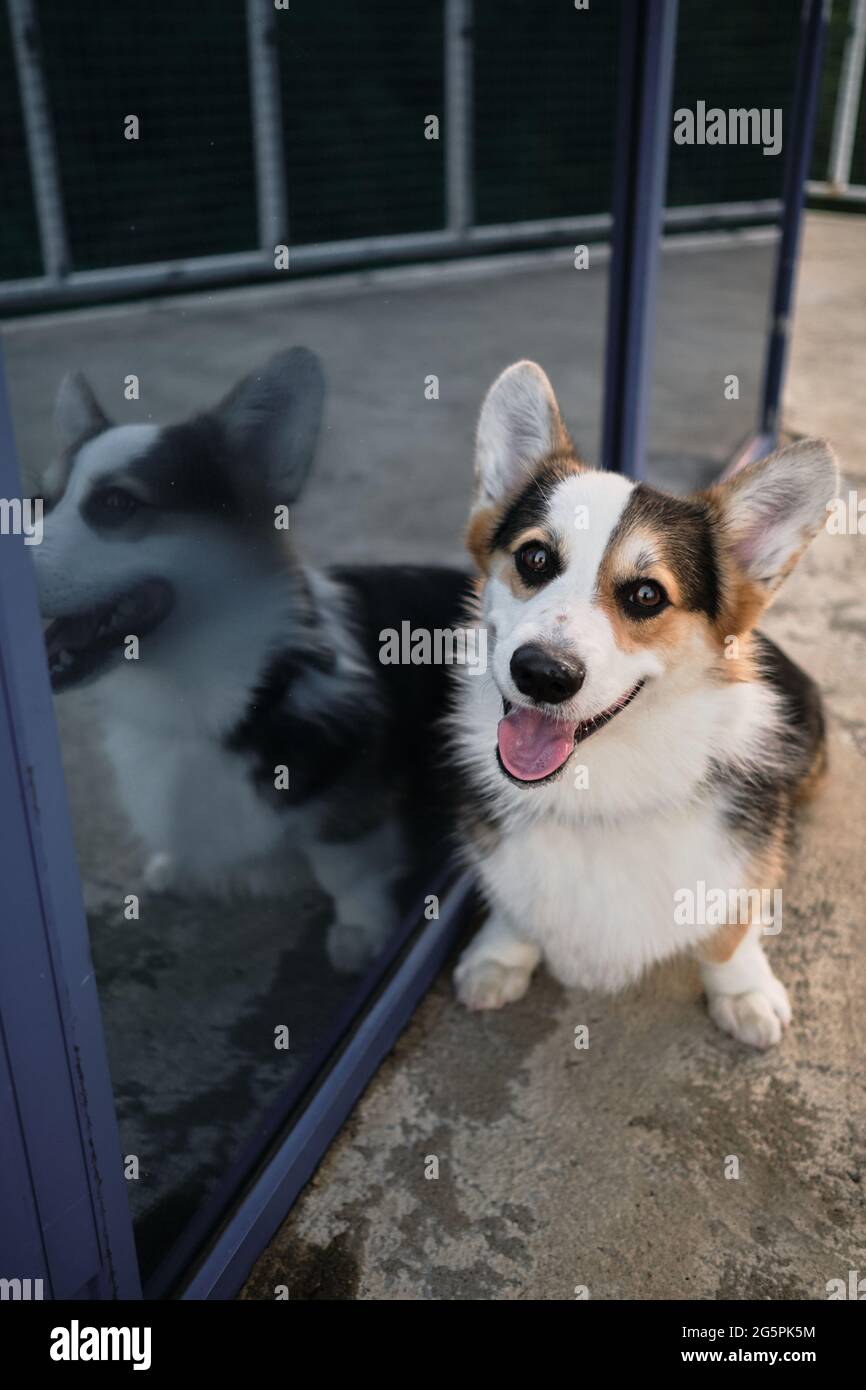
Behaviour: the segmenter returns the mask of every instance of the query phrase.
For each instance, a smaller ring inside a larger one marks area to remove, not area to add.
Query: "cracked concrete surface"
[[[566,991],[542,975],[523,1001],[491,1016],[470,1016],[456,1007],[447,973],[436,983],[277,1236],[255,1266],[241,1297],[266,1300],[284,1283],[293,1299],[571,1299],[580,1285],[595,1299],[824,1299],[827,1281],[866,1268],[866,936],[863,923],[866,742],[864,538],[822,534],[763,625],[823,686],[831,721],[831,771],[821,794],[805,813],[785,890],[784,928],[770,948],[775,968],[791,992],[795,1022],[778,1050],[758,1055],[716,1032],[706,1015],[695,973],[684,963],[660,969],[637,990],[615,999]],[[866,487],[866,412],[861,385],[866,354],[866,221],[816,214],[808,219],[785,416],[788,430],[829,435],[838,449],[848,486]],[[574,1048],[574,1028],[589,1025],[589,1049]],[[438,1180],[424,1178],[427,1156],[438,1158]],[[729,1155],[739,1159],[739,1179],[724,1177]]]

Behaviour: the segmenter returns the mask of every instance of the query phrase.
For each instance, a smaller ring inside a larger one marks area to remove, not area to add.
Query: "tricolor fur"
[[[758,1047],[777,1042],[791,1015],[784,988],[769,969],[756,921],[680,924],[674,911],[678,893],[703,883],[714,890],[778,888],[794,806],[824,762],[824,728],[815,684],[753,627],[824,520],[837,478],[832,452],[821,440],[801,442],[701,493],[682,499],[584,465],[575,454],[547,378],[537,365],[523,361],[504,372],[487,395],[478,427],[475,498],[467,540],[480,572],[478,620],[488,626],[489,669],[484,677],[462,678],[452,729],[456,757],[465,777],[464,840],[490,906],[490,919],[459,961],[458,994],[470,1008],[496,1007],[523,994],[540,959],[563,983],[614,991],[636,980],[654,963],[684,951],[699,957],[712,1015],[721,1027]]]
[[[112,425],[81,376],[65,379],[56,410],[62,452],[48,481],[53,503],[34,554],[53,685],[58,691],[93,683],[93,703],[123,806],[148,853],[145,886],[192,893],[286,892],[291,851],[303,850],[336,908],[328,944],[333,964],[350,970],[363,964],[395,925],[394,881],[405,866],[399,767],[406,748],[441,708],[444,672],[387,670],[376,661],[380,629],[401,622],[449,625],[466,580],[454,571],[372,567],[324,572],[301,563],[276,523],[276,511],[297,501],[313,461],[324,396],[323,372],[314,354],[295,347],[240,383],[217,407],[175,426]],[[136,659],[125,659],[129,636],[139,640]],[[406,690],[399,684],[423,679],[425,688]]]

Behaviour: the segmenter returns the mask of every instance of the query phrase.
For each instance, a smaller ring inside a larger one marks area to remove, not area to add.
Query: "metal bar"
[[[861,96],[866,48],[866,0],[851,0],[849,11],[849,27],[844,50],[837,93],[827,175],[829,183],[837,190],[848,188]]]
[[[765,363],[758,432],[776,436],[783,381],[789,343],[790,317],[795,287],[805,191],[813,142],[822,64],[830,8],[825,0],[804,0],[801,19],[800,39],[784,168],[782,233],[775,268],[770,327]]]
[[[0,939],[0,1023],[13,1089],[0,1095],[0,1127],[16,1126],[30,1177],[29,1198],[19,1170],[19,1192],[32,1203],[53,1298],[139,1298],[140,1286],[115,1113],[66,796],[32,564],[23,534],[0,534],[0,851],[4,922]],[[8,400],[0,360],[0,497],[21,498]],[[3,1231],[3,1263],[12,1262],[11,1274],[29,1274],[18,1262],[34,1257],[29,1241],[20,1251],[7,1250]]]
[[[847,184],[842,188],[823,182],[809,180],[806,185],[806,191],[808,195],[820,198],[832,198],[843,206],[848,202],[856,203],[866,201],[866,185],[858,184]]]
[[[259,244],[272,257],[276,246],[286,244],[289,232],[277,31],[278,15],[271,0],[247,0],[247,22],[249,73],[255,166]]]
[[[394,1044],[441,967],[466,918],[473,891],[469,875],[461,876],[444,902],[439,920],[428,922],[325,1080],[318,1088],[310,1104],[252,1186],[238,1210],[230,1218],[181,1295],[185,1300],[230,1299],[238,1292],[260,1252],[277,1229],[376,1070]]]
[[[70,258],[54,134],[42,68],[38,25],[33,0],[8,0],[15,61],[24,121],[29,165],[44,269],[49,280],[60,280],[69,270]]]
[[[445,11],[445,158],[447,226],[452,233],[459,235],[471,228],[474,218],[473,160],[472,155],[473,127],[473,61],[472,0],[446,0]]]
[[[669,144],[671,137],[671,104],[678,0],[623,0],[618,89],[618,119],[613,210],[614,224],[609,285],[602,447],[603,467],[635,477],[642,476],[645,461],[653,349],[656,287]]]
[[[569,244],[575,237],[604,241],[609,235],[613,220],[607,213],[590,216],[474,226],[459,237],[447,230],[356,239],[292,247],[292,277],[368,265],[471,256],[487,252]],[[98,302],[126,295],[179,291],[202,285],[280,278],[270,254],[256,251],[71,273],[60,286],[45,278],[0,282],[0,310],[19,311],[79,302]],[[676,231],[735,225],[764,224],[777,221],[782,208],[780,199],[668,209],[663,220],[666,229]]]

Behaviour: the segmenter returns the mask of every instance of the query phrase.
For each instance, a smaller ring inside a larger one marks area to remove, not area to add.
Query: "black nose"
[[[510,668],[512,677],[518,690],[538,702],[556,704],[567,700],[581,688],[586,674],[585,668],[578,660],[554,655],[542,646],[528,644],[518,648],[511,657]]]

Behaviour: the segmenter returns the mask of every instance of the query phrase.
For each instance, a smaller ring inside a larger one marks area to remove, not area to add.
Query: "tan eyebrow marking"
[[[513,555],[524,545],[531,541],[536,541],[540,544],[551,547],[554,543],[551,537],[538,526],[527,528],[522,532],[506,547],[507,553]]]

